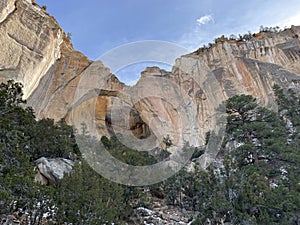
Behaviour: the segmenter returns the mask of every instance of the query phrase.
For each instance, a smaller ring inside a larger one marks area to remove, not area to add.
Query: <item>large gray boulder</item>
[[[62,179],[65,173],[67,173],[67,174],[71,172],[74,165],[73,161],[68,159],[58,158],[48,159],[44,157],[41,157],[35,161],[36,167],[36,169],[38,172],[35,177],[35,181],[46,185],[50,185],[55,184],[58,180]]]

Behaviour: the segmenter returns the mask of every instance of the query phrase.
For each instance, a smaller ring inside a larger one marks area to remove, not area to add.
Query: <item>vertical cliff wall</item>
[[[0,77],[2,81],[6,79],[14,79],[20,81],[24,84],[24,90],[25,98],[28,98],[38,86],[41,78],[47,73],[56,60],[58,60],[61,56],[60,46],[63,42],[63,31],[52,17],[48,15],[39,7],[32,4],[31,1],[5,0],[0,2],[0,46],[1,50],[0,59]]]
[[[22,82],[24,86],[24,93],[29,105],[33,107],[38,118],[49,117],[57,120],[64,118],[71,124],[74,117],[85,118],[89,127],[95,125],[92,131],[101,135],[109,135],[112,131],[131,134],[138,139],[145,140],[150,137],[160,138],[156,143],[161,143],[164,136],[169,135],[175,144],[181,144],[186,141],[195,146],[203,144],[205,133],[215,128],[217,123],[216,114],[226,99],[237,94],[250,94],[256,97],[262,105],[276,108],[272,88],[275,83],[287,88],[293,88],[299,92],[300,76],[300,45],[299,41],[300,27],[293,27],[280,32],[262,32],[253,36],[251,40],[245,41],[228,40],[224,38],[218,39],[216,43],[209,48],[201,49],[179,58],[171,71],[167,72],[156,67],[145,69],[138,83],[132,87],[128,87],[119,81],[110,71],[107,67],[100,62],[93,62],[81,53],[75,50],[56,20],[34,3],[28,0],[1,0],[0,5],[0,81],[11,79]],[[83,79],[86,85],[97,89],[97,96],[89,96],[88,92],[76,97],[76,91]],[[156,93],[160,93],[161,98],[148,96],[138,99],[144,91],[150,89]],[[165,83],[158,79],[150,79],[159,77],[165,79]],[[75,121],[75,126],[80,126],[80,121]],[[134,92],[136,97],[127,97]],[[87,121],[94,115],[93,121]]]

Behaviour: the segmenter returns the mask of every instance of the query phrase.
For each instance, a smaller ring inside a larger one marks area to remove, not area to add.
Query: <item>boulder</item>
[[[65,173],[69,173],[71,172],[74,165],[73,161],[68,159],[58,158],[48,159],[44,157],[42,157],[35,161],[37,173],[35,177],[35,181],[41,183],[45,185],[51,185],[55,184],[58,180],[62,179]]]

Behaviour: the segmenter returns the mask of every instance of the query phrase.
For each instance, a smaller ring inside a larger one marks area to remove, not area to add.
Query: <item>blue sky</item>
[[[213,42],[214,38],[223,34],[228,35],[258,31],[260,25],[269,26],[281,26],[300,25],[300,0],[289,0],[288,2],[281,0],[252,0],[248,1],[240,0],[184,0],[101,0],[35,0],[40,5],[46,5],[48,12],[56,18],[65,31],[72,33],[72,41],[75,48],[85,54],[91,59],[96,59],[108,51],[123,44],[136,41],[149,40],[159,40],[173,42],[186,48],[191,51],[196,49],[209,42]]]

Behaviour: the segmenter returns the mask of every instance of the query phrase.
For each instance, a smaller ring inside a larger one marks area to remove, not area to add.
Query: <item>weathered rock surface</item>
[[[39,182],[45,185],[49,185],[54,184],[59,180],[63,178],[63,177],[67,172],[67,174],[71,172],[74,165],[74,162],[70,160],[61,158],[48,159],[44,157],[41,157],[35,161],[37,172],[35,179],[36,182]]]
[[[134,216],[131,217],[131,221],[126,222],[130,225],[139,224],[152,225],[150,224],[157,225],[177,225],[181,224],[184,225],[188,225],[192,224],[192,221],[188,221],[191,219],[189,218],[195,217],[196,213],[194,212],[181,211],[177,208],[173,206],[164,204],[163,200],[153,198],[153,209],[151,210],[147,208],[143,207],[139,207],[134,210]]]
[[[0,224],[3,225],[19,225],[20,223],[20,221],[13,215],[1,215],[0,218]]]
[[[149,147],[154,147],[162,144],[163,137],[169,135],[174,145],[180,146],[186,141],[195,146],[202,145],[204,141],[206,132],[224,126],[217,118],[223,102],[230,97],[237,94],[250,94],[256,97],[262,105],[275,108],[272,86],[276,83],[287,88],[300,89],[300,45],[299,41],[300,27],[293,27],[277,33],[267,32],[260,33],[247,42],[220,39],[210,49],[200,49],[193,53],[179,57],[171,72],[164,71],[156,67],[148,68],[142,73],[141,78],[135,86],[129,87],[120,82],[110,71],[107,67],[100,62],[92,62],[82,54],[73,49],[72,44],[54,18],[49,15],[38,6],[27,0],[3,0],[0,4],[0,46],[1,50],[0,61],[0,81],[14,79],[23,83],[25,88],[24,92],[30,106],[34,108],[37,118],[50,117],[56,120],[63,118],[80,128],[82,122],[86,123],[92,134],[107,135],[111,133],[122,133],[126,137],[137,140],[138,145],[149,142]]]
[[[0,8],[1,15],[0,16],[0,46],[1,50],[0,61],[0,77],[2,81],[6,79],[13,79],[20,81],[24,84],[24,97],[27,98],[37,87],[41,78],[45,75],[53,63],[60,58],[60,46],[63,42],[63,31],[52,17],[44,12],[41,8],[31,3],[31,1],[19,0],[6,0],[1,1]]]

